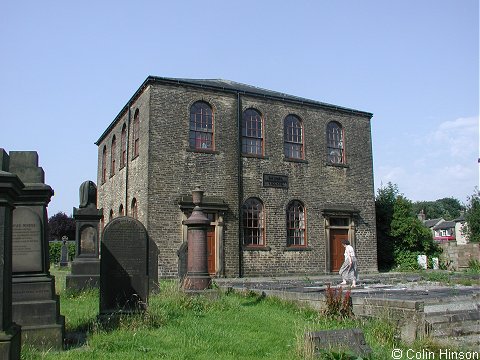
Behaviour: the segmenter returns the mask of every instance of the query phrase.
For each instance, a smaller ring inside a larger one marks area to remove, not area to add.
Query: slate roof
[[[440,221],[444,221],[443,220],[442,218],[438,218],[436,219],[429,219],[424,221],[424,225],[429,228],[431,228],[438,224]]]
[[[98,145],[128,109],[129,105],[141,94],[148,85],[154,83],[201,88],[224,92],[240,94],[288,102],[313,106],[356,115],[370,118],[374,115],[369,112],[362,111],[321,102],[284,93],[244,84],[229,80],[221,79],[197,79],[175,78],[148,76],[147,78],[127,103],[105,131],[94,144]]]
[[[448,229],[455,228],[455,221],[444,221],[433,227],[434,230]]]

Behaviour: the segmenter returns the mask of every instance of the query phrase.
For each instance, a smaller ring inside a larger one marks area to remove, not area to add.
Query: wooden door
[[[216,260],[215,233],[215,228],[216,227],[212,226],[208,228],[207,233],[207,253],[208,271],[210,275],[215,275],[216,271],[216,263],[215,258]]]
[[[344,259],[344,248],[341,242],[343,240],[348,240],[348,229],[330,229],[330,264],[332,272],[338,272],[338,271],[343,263]]]

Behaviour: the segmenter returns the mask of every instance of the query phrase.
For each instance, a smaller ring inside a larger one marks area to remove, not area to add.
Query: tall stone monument
[[[183,281],[183,288],[187,290],[205,290],[211,285],[211,279],[208,270],[207,247],[207,227],[211,222],[205,215],[202,208],[200,207],[203,197],[203,191],[197,188],[192,192],[193,202],[195,206],[190,217],[183,222],[188,227],[187,234],[188,250],[187,261],[187,274]]]
[[[20,327],[12,321],[12,215],[15,203],[24,185],[17,176],[9,172],[8,160],[8,156],[4,150],[0,148],[0,359],[13,360],[20,360],[21,344],[21,336]]]
[[[72,264],[71,274],[66,276],[66,288],[72,290],[78,291],[88,288],[98,288],[100,279],[99,236],[99,224],[103,214],[103,209],[98,210],[96,206],[97,194],[97,189],[95,183],[91,181],[86,181],[81,184],[79,192],[80,198],[79,208],[73,208],[73,215],[76,225],[76,256]]]
[[[13,320],[22,327],[22,341],[38,348],[55,348],[59,349],[63,348],[64,326],[64,317],[60,315],[59,299],[56,294],[54,277],[49,273],[49,249],[47,236],[48,232],[48,225],[47,206],[54,193],[51,187],[44,183],[44,170],[38,166],[38,154],[33,151],[10,151],[9,171],[17,175],[25,185],[16,201],[14,202],[12,239],[13,247],[12,263],[13,277]]]

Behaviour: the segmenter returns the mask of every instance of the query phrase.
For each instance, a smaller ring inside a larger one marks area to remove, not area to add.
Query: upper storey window
[[[105,146],[103,147],[102,156],[102,169],[101,178],[101,182],[104,183],[106,182],[107,164],[107,147]]]
[[[114,135],[112,140],[111,147],[111,165],[110,176],[112,176],[115,174],[116,160],[116,138]]]
[[[139,111],[137,108],[134,115],[133,126],[133,158],[139,156],[139,149],[140,129],[140,122]]]
[[[261,156],[263,155],[263,124],[262,117],[260,113],[254,109],[248,109],[243,112],[242,131],[242,154],[249,154]]]
[[[284,120],[284,154],[286,158],[297,159],[304,159],[303,133],[303,129],[302,122],[297,116],[292,115],[288,115]]]
[[[126,128],[126,124],[124,124],[122,128],[121,135],[121,145],[120,164],[120,168],[121,168],[125,167],[126,163],[126,132],[127,134]]]
[[[344,138],[344,131],[342,127],[339,123],[335,122],[330,122],[327,126],[327,155],[328,163],[335,164],[345,164]]]
[[[193,104],[190,109],[190,122],[189,145],[191,149],[206,150],[214,150],[214,117],[212,109],[210,105],[202,101],[198,101]]]

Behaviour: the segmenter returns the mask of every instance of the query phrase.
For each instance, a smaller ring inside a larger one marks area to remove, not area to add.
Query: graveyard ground
[[[303,336],[306,331],[360,327],[364,331],[366,340],[373,352],[371,359],[391,359],[392,349],[397,348],[421,350],[427,348],[432,352],[441,348],[428,340],[410,345],[400,344],[395,332],[395,326],[386,319],[362,320],[325,317],[321,312],[272,297],[263,297],[252,292],[232,292],[214,291],[208,296],[189,296],[180,291],[177,283],[172,281],[162,282],[160,294],[151,296],[148,311],[143,315],[126,317],[110,328],[101,327],[96,320],[99,308],[98,301],[98,291],[91,291],[74,294],[65,291],[65,277],[68,271],[52,268],[51,273],[56,276],[57,290],[61,298],[61,313],[66,317],[66,349],[62,351],[37,351],[26,346],[22,347],[22,359],[123,359],[300,359],[311,358],[310,350],[305,349]],[[352,359],[347,356],[327,353],[323,359]]]

